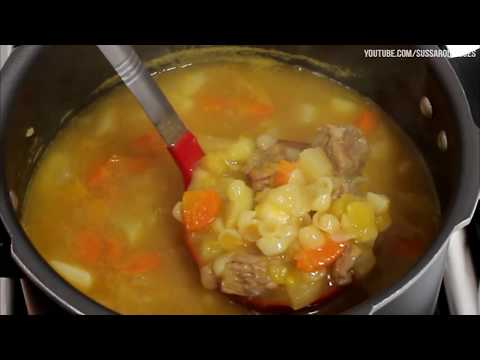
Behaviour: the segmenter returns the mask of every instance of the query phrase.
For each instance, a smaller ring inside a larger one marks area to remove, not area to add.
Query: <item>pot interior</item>
[[[397,121],[397,125],[408,135],[422,155],[432,175],[443,216],[448,216],[456,197],[461,169],[462,144],[460,140],[460,125],[451,100],[428,59],[365,58],[364,46],[264,46],[263,48],[276,50],[295,55],[287,60],[291,63],[322,73],[352,88],[373,100]],[[69,118],[71,113],[93,100],[98,86],[114,76],[114,72],[95,46],[53,46],[36,48],[30,52],[31,61],[27,61],[18,77],[18,83],[10,90],[15,92],[7,113],[5,153],[6,186],[17,202],[17,214],[19,218],[26,189],[36,163],[45,148]],[[191,46],[153,46],[136,46],[137,53],[147,62],[164,55],[191,48]],[[433,108],[433,118],[422,115],[420,104],[423,97],[428,98]],[[448,151],[444,152],[439,145],[439,135],[444,132],[448,140]],[[317,60],[312,62],[309,58]]]

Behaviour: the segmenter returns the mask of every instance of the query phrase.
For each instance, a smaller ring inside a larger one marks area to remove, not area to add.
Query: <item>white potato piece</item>
[[[330,161],[325,153],[322,149],[318,148],[311,148],[303,151],[300,155],[298,163],[298,168],[302,170],[303,173],[309,181],[316,181],[318,178],[326,176],[333,176],[333,167]]]
[[[287,292],[294,310],[298,310],[304,307],[309,305],[319,299],[319,298],[325,290],[327,285],[326,285],[324,277],[320,272],[318,277],[319,278],[308,282],[300,281],[291,282],[286,285]]]
[[[244,137],[240,137],[238,141],[231,145],[227,152],[226,156],[228,160],[236,162],[244,162],[250,158],[255,150],[255,142],[251,139]]]
[[[115,119],[117,115],[116,112],[116,108],[112,109],[108,109],[99,117],[94,117],[95,124],[95,128],[94,133],[95,137],[100,137],[105,136],[113,132],[115,128],[116,123]]]
[[[257,147],[261,149],[262,150],[266,150],[276,144],[278,140],[273,135],[269,134],[261,134],[257,139],[256,143]]]
[[[208,77],[203,71],[198,71],[196,72],[191,72],[185,79],[181,84],[181,88],[182,92],[185,96],[190,97],[196,94],[204,85],[207,81]]]
[[[344,98],[337,97],[333,99],[332,98],[331,104],[334,110],[342,114],[351,114],[355,113],[358,109],[357,105],[355,103]]]
[[[60,186],[65,184],[72,179],[73,175],[71,168],[71,164],[68,155],[59,151],[52,152],[47,156],[46,156],[41,169],[44,174],[47,174],[44,178],[47,183],[55,184]]]
[[[299,217],[309,212],[311,201],[309,194],[304,187],[294,184],[287,184],[271,190],[266,197],[263,203],[269,203],[281,210],[295,217]]]
[[[387,196],[370,192],[368,192],[366,196],[367,201],[372,205],[374,209],[376,214],[382,214],[386,213],[389,209],[390,205],[390,200]]]
[[[92,286],[93,282],[93,278],[91,274],[87,271],[79,267],[59,261],[50,261],[50,264],[55,271],[60,274],[63,278],[76,287],[82,290],[88,290]]]
[[[299,106],[300,120],[301,122],[305,124],[310,124],[314,122],[316,113],[316,108],[314,105],[310,104],[302,104]]]

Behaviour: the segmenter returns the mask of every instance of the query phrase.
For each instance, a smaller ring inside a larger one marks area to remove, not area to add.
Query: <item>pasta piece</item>
[[[237,223],[238,219],[240,215],[243,211],[251,210],[253,207],[253,190],[249,187],[241,180],[232,180],[226,190],[226,194],[229,201],[227,206],[227,210],[225,220],[225,226],[228,228],[233,228]]]
[[[313,217],[312,221],[313,225],[317,227],[319,229],[329,234],[333,234],[339,232],[341,228],[340,221],[334,215],[330,214],[324,214],[316,213]]]
[[[245,211],[240,214],[237,227],[238,227],[239,232],[243,239],[249,242],[255,242],[261,237],[259,229],[259,222],[256,218],[256,211]]]
[[[177,203],[173,209],[172,214],[173,216],[177,221],[182,223],[183,221],[183,213],[182,202],[177,202]]]
[[[275,232],[270,235],[264,236],[257,241],[257,247],[261,250],[264,255],[269,256],[274,256],[283,254],[288,248],[296,238],[298,232],[296,227],[292,225],[282,225],[277,228]]]
[[[319,213],[323,213],[327,211],[330,207],[331,203],[331,195],[329,194],[319,194],[313,201],[311,207],[311,209]]]
[[[307,249],[317,249],[323,246],[326,241],[325,237],[319,229],[312,225],[300,229],[298,236],[299,241],[302,246]]]
[[[263,222],[259,225],[268,225],[266,226],[285,224],[290,221],[290,215],[279,207],[268,202],[264,202],[256,208],[257,217]]]

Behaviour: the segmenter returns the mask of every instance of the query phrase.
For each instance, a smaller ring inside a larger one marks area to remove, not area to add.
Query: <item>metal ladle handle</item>
[[[114,68],[128,88],[134,94],[148,116],[154,124],[165,141],[167,145],[174,145],[187,131],[187,130],[163,92],[161,91],[144,66],[142,61],[132,47],[128,45],[96,45]]]

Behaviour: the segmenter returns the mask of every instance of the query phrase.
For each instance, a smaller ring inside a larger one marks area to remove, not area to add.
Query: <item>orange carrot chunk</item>
[[[141,274],[152,271],[159,267],[160,263],[160,255],[157,253],[153,253],[147,252],[145,253],[137,254],[131,257],[127,263],[123,268],[123,272],[124,271],[130,274],[135,275]]]
[[[278,164],[277,167],[276,172],[273,179],[273,185],[277,187],[283,185],[287,184],[293,171],[297,168],[295,164],[285,160],[281,160]]]
[[[200,231],[205,229],[212,223],[214,222],[220,211],[221,203],[221,199],[218,193],[213,190],[203,190],[199,191],[188,191],[184,193],[183,200],[183,221],[187,231],[192,232]]]
[[[365,135],[368,135],[372,133],[376,128],[378,124],[375,114],[371,111],[368,110],[363,112],[356,122],[355,125],[362,130]]]
[[[89,231],[83,231],[78,234],[74,241],[74,254],[81,262],[92,265],[97,263],[101,256],[103,244],[103,238],[99,235],[93,232]]]
[[[247,106],[246,106],[248,113],[257,119],[264,118],[271,116],[273,114],[274,110],[273,106],[270,104],[254,101]]]
[[[116,239],[106,239],[105,242],[105,259],[108,264],[114,267],[116,267],[119,263],[123,255],[123,249],[120,242]]]
[[[165,149],[165,145],[162,139],[156,130],[153,130],[137,138],[130,143],[130,148],[137,154],[147,156],[157,156],[161,154]]]
[[[328,239],[325,245],[320,248],[316,249],[305,249],[300,251],[295,257],[296,265],[299,270],[306,272],[310,272],[319,270],[332,264],[337,260],[344,251],[344,247],[340,244]]]

